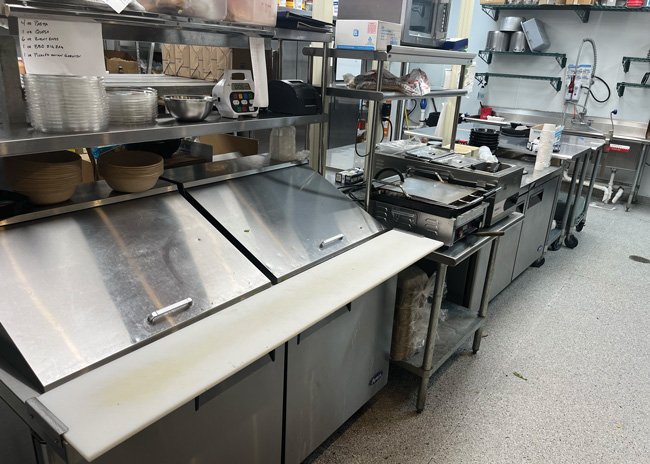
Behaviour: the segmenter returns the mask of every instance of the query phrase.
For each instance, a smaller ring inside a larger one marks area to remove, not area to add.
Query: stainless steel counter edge
[[[491,236],[482,236],[470,235],[454,245],[446,249],[438,249],[426,257],[427,259],[454,267],[472,255],[478,250],[493,241],[497,237]],[[522,213],[513,213],[495,225],[482,230],[482,232],[488,232],[507,231],[518,223],[524,220],[524,216]]]

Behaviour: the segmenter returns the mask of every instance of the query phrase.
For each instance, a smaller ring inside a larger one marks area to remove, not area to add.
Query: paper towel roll
[[[553,150],[553,144],[555,136],[555,125],[551,124],[544,124],[541,134],[540,141],[535,164],[535,170],[542,170],[550,166],[551,157]]]

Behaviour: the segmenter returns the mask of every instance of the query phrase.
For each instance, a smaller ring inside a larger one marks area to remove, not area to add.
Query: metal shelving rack
[[[547,81],[552,85],[555,90],[559,92],[561,88],[562,84],[562,79],[558,77],[546,76],[542,76],[520,75],[512,74],[494,73],[486,72],[484,73],[476,73],[475,77],[480,84],[487,86],[490,78],[498,78],[521,79]]]
[[[314,57],[324,57],[326,62],[329,58],[335,59],[353,59],[377,63],[372,65],[372,69],[377,69],[377,83],[374,91],[352,89],[342,86],[334,86],[329,80],[326,86],[326,92],[320,92],[324,96],[372,101],[374,104],[368,149],[365,166],[365,178],[368,186],[373,177],[375,156],[375,148],[380,139],[379,135],[384,129],[380,127],[381,115],[381,107],[378,103],[388,100],[397,100],[397,117],[394,125],[395,137],[398,141],[401,137],[403,101],[414,98],[436,98],[464,96],[468,93],[463,88],[464,79],[461,78],[457,89],[437,89],[424,96],[416,96],[393,92],[386,92],[381,90],[381,85],[385,63],[397,62],[401,63],[400,75],[406,74],[408,63],[451,65],[460,65],[460,76],[464,76],[466,67],[470,66],[476,55],[464,52],[397,46],[392,46],[386,51],[375,51],[319,48],[307,47],[303,49],[303,53],[310,58],[310,67]],[[457,123],[461,100],[457,99],[455,105],[451,143],[453,149],[456,136]],[[326,149],[322,151],[321,164],[322,172],[325,172],[326,154]],[[366,188],[365,205],[368,210],[370,202],[370,188]],[[325,136],[320,139],[326,145]]]
[[[120,14],[107,10],[91,8],[69,0],[61,2],[27,1],[0,2],[0,17],[6,17],[11,35],[18,35],[18,19],[23,17],[95,21],[102,25],[103,39],[171,43],[248,48],[248,38],[254,36],[267,38],[269,47],[271,39],[320,42],[326,50],[332,39],[332,33],[291,30],[272,27],[250,26],[126,10]],[[254,118],[226,119],[215,114],[198,123],[180,123],[170,117],[160,117],[152,126],[112,126],[105,132],[62,134],[48,134],[36,131],[26,124],[5,124],[0,132],[0,157],[91,146],[151,141],[170,138],[266,129],[278,127],[317,124],[322,128],[328,114],[305,116],[282,116],[267,114]],[[5,94],[20,95],[20,88],[4,88]],[[327,73],[325,67],[321,77],[321,85],[325,85]],[[0,101],[0,109],[6,108],[6,101]]]
[[[550,11],[554,10],[571,11],[573,10],[585,24],[589,21],[591,11],[624,12],[650,12],[650,7],[607,6],[603,5],[537,5],[493,4],[485,4],[480,6],[484,12],[494,20],[498,20],[499,16],[500,10],[541,10]]]
[[[545,57],[554,57],[561,68],[565,68],[567,61],[566,54],[558,53],[553,53],[531,52],[530,51],[524,52],[501,51],[481,50],[478,52],[478,56],[486,62],[487,64],[491,64],[493,55],[520,55],[524,56]]]

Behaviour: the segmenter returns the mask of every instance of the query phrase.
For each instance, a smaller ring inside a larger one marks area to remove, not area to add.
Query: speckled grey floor
[[[312,464],[347,463],[475,463],[524,462],[549,463],[603,462],[632,463],[650,462],[650,342],[647,337],[650,288],[650,265],[629,260],[630,254],[650,258],[650,206],[638,206],[626,214],[620,206],[614,211],[590,208],[587,225],[578,235],[580,246],[548,253],[546,263],[541,269],[530,268],[491,302],[480,353],[472,355],[471,340],[437,372],[430,382],[426,409],[421,415],[414,412],[417,378],[392,366],[388,385],[305,462]],[[512,375],[518,371],[527,381]]]

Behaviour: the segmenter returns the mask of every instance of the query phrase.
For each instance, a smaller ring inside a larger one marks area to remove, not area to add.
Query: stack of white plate
[[[39,131],[48,132],[94,132],[108,129],[108,105],[103,77],[87,76],[66,76],[26,74],[24,80],[27,104],[32,126]]]
[[[5,182],[10,189],[28,196],[33,204],[52,204],[65,201],[72,197],[76,188],[82,182],[82,168],[80,155],[67,151],[44,153],[15,157],[4,158],[4,170]]]
[[[158,96],[156,90],[151,88],[138,89],[134,88],[112,88],[107,91],[107,97],[109,106],[110,124],[153,124],[157,115],[157,102]]]

